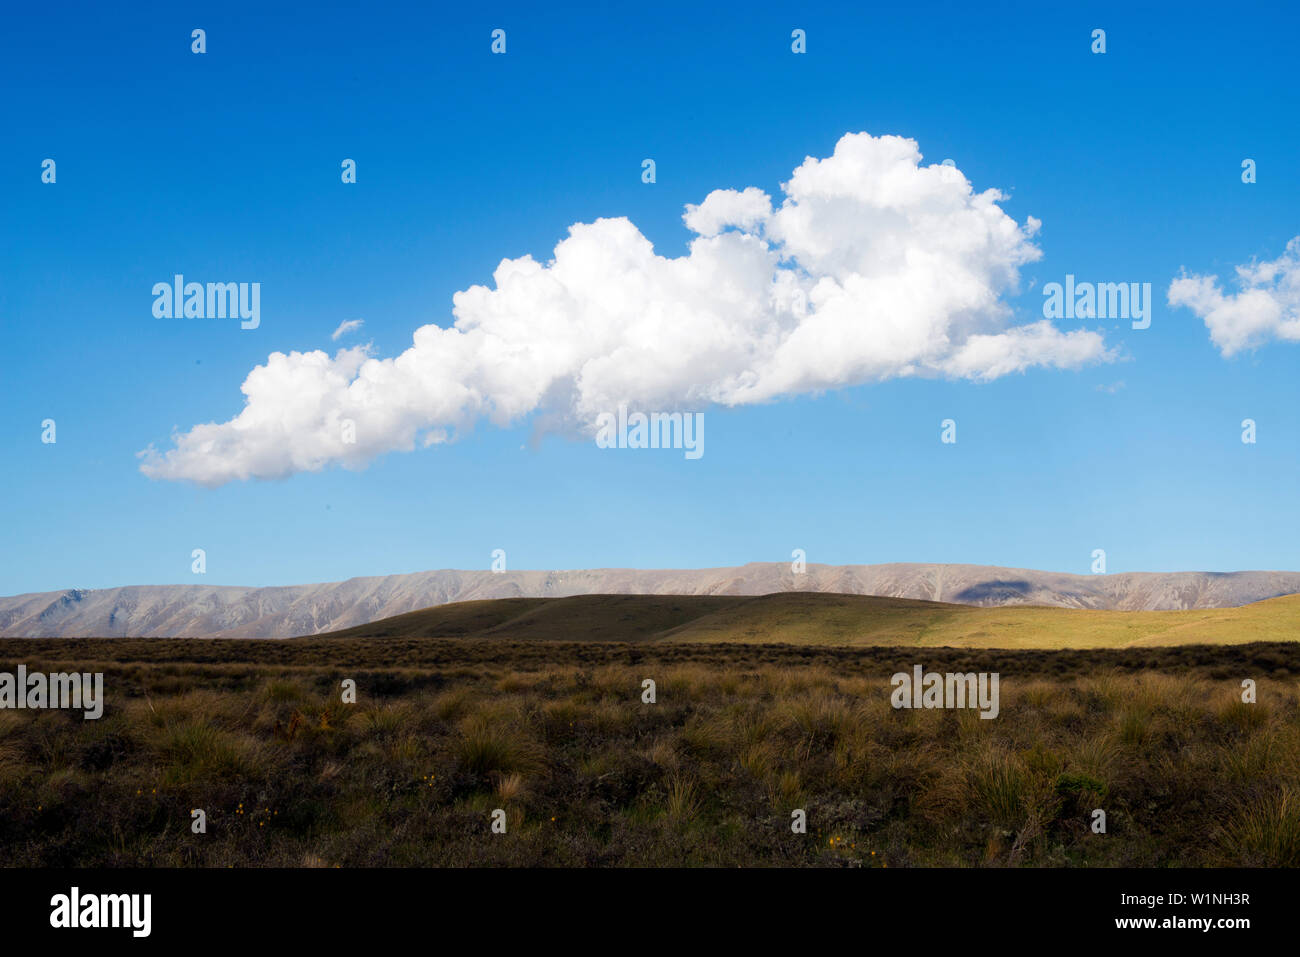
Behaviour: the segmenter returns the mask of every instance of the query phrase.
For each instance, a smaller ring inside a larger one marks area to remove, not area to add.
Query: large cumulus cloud
[[[684,222],[695,235],[685,256],[664,258],[626,217],[573,225],[545,264],[528,257],[501,260],[490,287],[477,285],[453,295],[454,326],[427,325],[415,331],[411,348],[392,358],[376,358],[365,349],[274,353],[242,385],[245,407],[230,421],[197,425],[173,437],[174,449],[141,453],[147,476],[217,485],[236,479],[281,477],[334,463],[356,467],[385,452],[441,442],[483,420],[502,426],[530,415],[545,427],[593,433],[598,414],[623,404],[649,411],[696,410],[710,404],[737,405],[902,376],[929,375],[986,380],[1038,366],[1071,368],[1110,356],[1099,332],[1059,329],[1046,320],[1016,325],[1003,297],[1016,291],[1019,269],[1042,255],[1031,239],[1039,224],[1030,216],[1022,227],[998,206],[1007,197],[993,188],[978,193],[954,166],[925,165],[914,140],[861,133],[844,135],[829,158],[807,158],[792,174],[779,207],[761,189],[717,190],[685,211]],[[348,421],[355,424],[355,442],[344,441]]]

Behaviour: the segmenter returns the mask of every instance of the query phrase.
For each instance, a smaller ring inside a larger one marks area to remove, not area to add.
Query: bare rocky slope
[[[14,637],[289,637],[338,630],[448,602],[507,597],[558,597],[589,594],[759,595],[792,590],[922,599],[986,606],[1031,605],[1124,610],[1162,610],[1231,607],[1300,591],[1300,572],[1247,571],[1227,573],[1188,572],[1079,575],[987,566],[930,564],[810,565],[802,575],[793,574],[789,563],[750,563],[740,567],[686,570],[609,569],[505,572],[444,570],[287,587],[232,587],[197,585],[132,586],[90,590],[77,589],[0,598],[0,635]]]

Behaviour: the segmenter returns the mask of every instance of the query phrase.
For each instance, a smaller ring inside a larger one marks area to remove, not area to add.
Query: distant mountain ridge
[[[787,562],[692,570],[609,569],[507,572],[440,570],[297,586],[257,587],[190,585],[130,586],[90,590],[78,589],[0,597],[0,637],[217,637],[278,638],[334,631],[449,602],[512,597],[559,597],[594,594],[685,595],[761,595],[780,592],[805,591],[919,599],[984,606],[1034,605],[1121,610],[1166,610],[1233,607],[1300,591],[1300,572],[1274,571],[1143,573],[1082,575],[977,565],[900,563],[872,565],[810,565],[796,576]]]

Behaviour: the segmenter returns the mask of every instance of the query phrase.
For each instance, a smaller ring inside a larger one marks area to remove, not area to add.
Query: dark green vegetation
[[[100,721],[83,721],[79,712],[0,711],[0,851],[8,865],[529,865],[1300,865],[1300,643],[1078,651],[814,647],[773,644],[593,643],[423,638],[300,638],[289,641],[112,640],[13,640],[0,644],[0,670],[104,671],[106,706]],[[899,711],[889,707],[889,675],[917,663],[934,670],[1000,672],[1001,716],[982,721],[974,711]],[[358,704],[341,704],[339,687],[345,677],[357,681]],[[497,807],[506,811],[508,833],[491,834],[488,815]],[[192,808],[207,810],[208,834],[190,833]],[[1093,808],[1107,810],[1108,834],[1088,831]],[[1258,681],[1258,704],[1240,702],[1241,679]],[[807,810],[809,833],[790,833],[794,808]],[[645,677],[657,681],[657,704],[640,701]]]

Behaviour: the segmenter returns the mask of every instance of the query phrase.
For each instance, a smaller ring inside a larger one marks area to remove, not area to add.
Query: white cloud
[[[688,204],[683,219],[688,229],[703,236],[714,236],[730,225],[750,230],[766,221],[771,215],[771,201],[768,195],[756,187],[749,187],[742,191],[722,189],[712,191],[701,205]]]
[[[331,339],[336,341],[343,336],[361,328],[364,324],[364,320],[358,319],[353,320],[346,320],[341,323],[331,335]]]
[[[664,258],[626,217],[573,225],[544,265],[527,256],[500,261],[491,287],[476,285],[453,295],[454,327],[424,326],[414,332],[413,345],[395,358],[373,358],[363,350],[276,353],[246,377],[244,409],[229,422],[200,425],[175,436],[173,450],[141,452],[145,475],[215,485],[248,477],[275,478],[336,463],[358,467],[379,454],[447,440],[483,418],[501,426],[535,414],[538,427],[594,433],[596,416],[622,403],[648,410],[695,410],[710,403],[736,405],[910,375],[934,375],[986,380],[1036,366],[1071,368],[1110,357],[1098,332],[1059,330],[1046,320],[1015,326],[1003,296],[1016,290],[1020,267],[1042,256],[1030,239],[1040,224],[1031,217],[1022,228],[997,205],[1005,197],[995,189],[976,193],[959,170],[922,164],[917,144],[908,138],[844,135],[829,159],[808,158],[794,171],[778,209],[761,189],[716,190],[682,217],[695,236],[685,256]],[[355,445],[341,441],[343,420],[355,422]]]
[[[1168,291],[1168,301],[1171,306],[1185,306],[1205,322],[1213,342],[1225,357],[1260,345],[1272,339],[1300,342],[1300,237],[1295,237],[1287,245],[1282,255],[1275,261],[1236,266],[1238,291],[1226,294],[1220,289],[1218,276],[1186,275],[1172,281]]]

